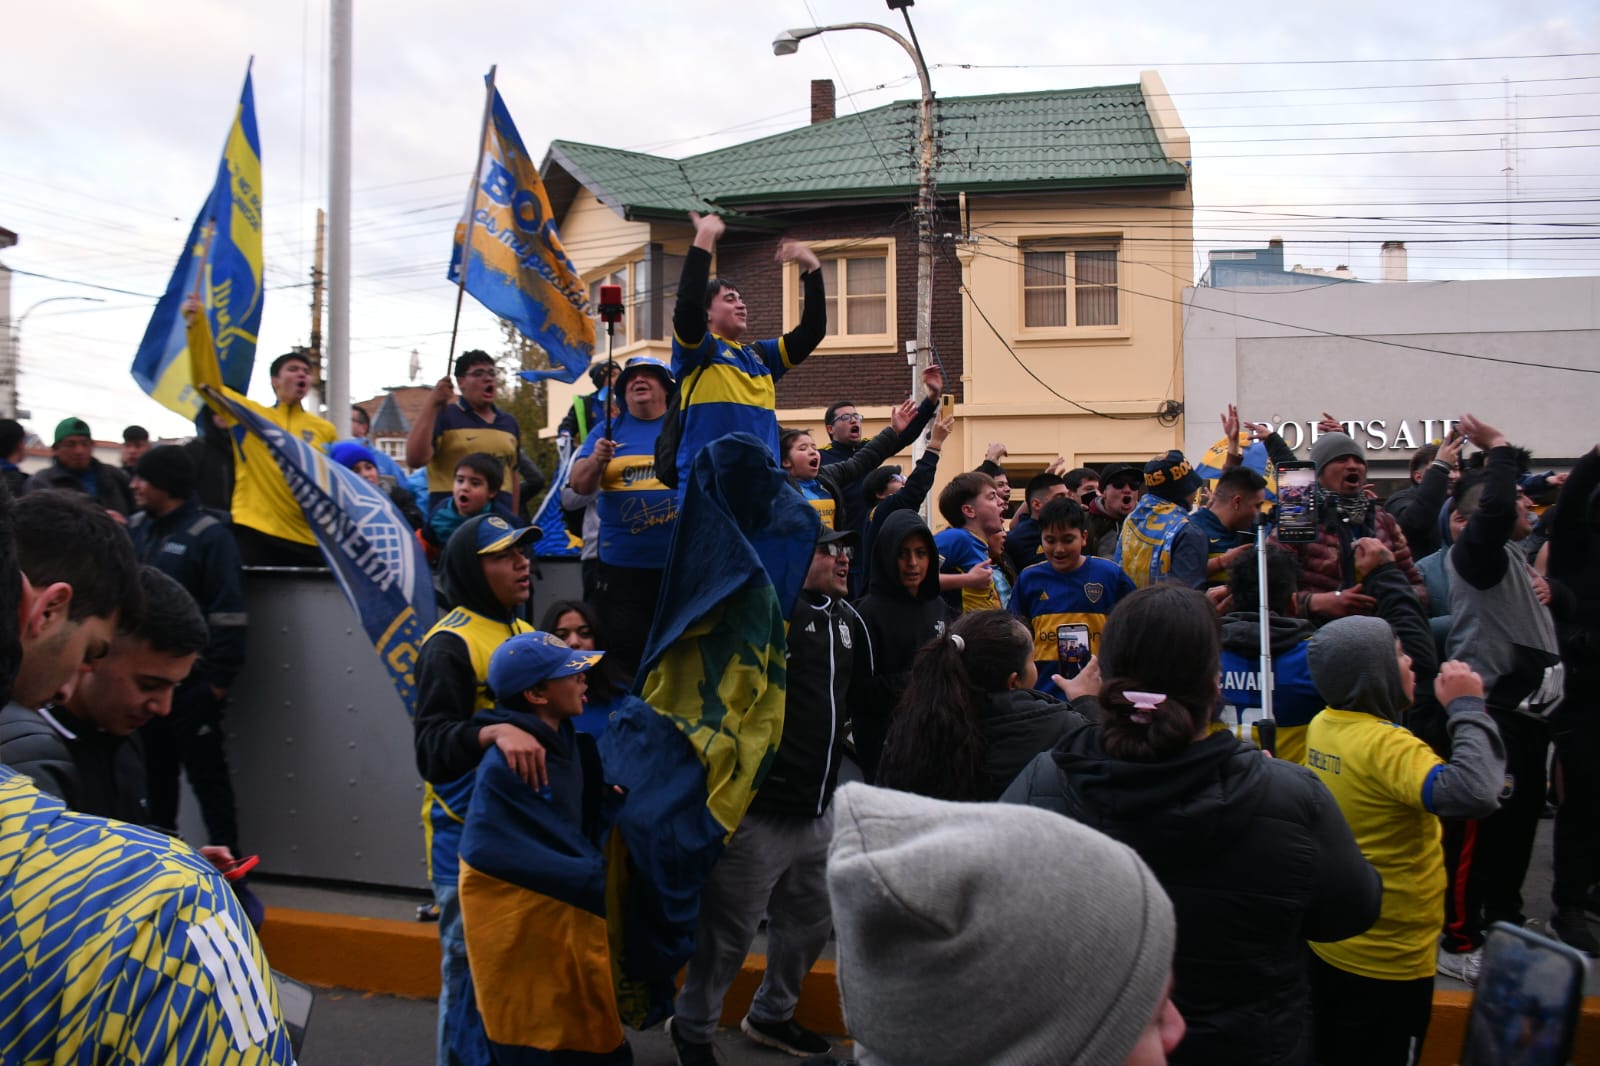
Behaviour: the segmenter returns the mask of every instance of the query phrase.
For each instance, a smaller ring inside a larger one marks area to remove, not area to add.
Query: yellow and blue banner
[[[263,298],[262,207],[261,151],[256,121],[251,74],[249,68],[211,192],[196,218],[168,285],[158,303],[131,365],[131,374],[143,391],[167,408],[193,420],[202,404],[190,358],[181,306],[187,296],[199,292],[208,318],[224,383],[240,392],[246,392],[253,367]]]
[[[435,621],[436,610],[432,581],[425,557],[407,521],[383,491],[313,447],[208,385],[202,388],[204,401],[263,441],[300,506],[334,576],[376,650],[408,714],[414,715],[416,696],[415,666],[421,642]]]
[[[1270,510],[1276,501],[1276,469],[1263,443],[1256,441],[1250,431],[1242,429],[1233,445],[1242,456],[1242,465],[1262,475],[1267,481],[1266,496],[1263,505],[1263,511]],[[1230,441],[1225,437],[1213,443],[1194,466],[1194,472],[1206,481],[1209,489],[1214,489],[1216,482],[1222,475],[1230,449]]]
[[[448,278],[459,284],[464,245],[470,229],[471,245],[466,251],[465,290],[547,352],[554,369],[522,371],[523,380],[551,378],[571,384],[592,362],[596,336],[585,284],[563,247],[538,167],[527,152],[498,90],[492,89],[492,107],[477,175],[463,218],[456,226]]]
[[[627,854],[626,882],[614,891],[621,913],[608,916],[623,929],[618,1000],[627,1024],[640,1028],[669,1012],[673,977],[692,954],[701,890],[725,843],[739,826],[768,770],[782,736],[787,678],[786,627],[815,550],[819,519],[757,437],[734,433],[706,445],[691,467],[636,691],[642,699],[623,700],[599,742],[607,780],[629,791],[614,830]]]

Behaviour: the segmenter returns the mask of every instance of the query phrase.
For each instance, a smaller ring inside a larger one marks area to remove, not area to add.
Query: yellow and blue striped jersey
[[[294,1057],[265,954],[230,887],[217,871],[184,844],[154,832],[72,811],[10,770],[0,766],[0,1061],[10,1066],[95,1066],[116,1063],[173,1063],[212,1066],[293,1065]]]
[[[1106,559],[1084,556],[1077,568],[1067,573],[1060,573],[1047,561],[1027,566],[1019,575],[1009,605],[1010,611],[1029,626],[1035,644],[1034,657],[1039,674],[1037,686],[1046,691],[1043,683],[1056,672],[1059,660],[1059,626],[1082,626],[1088,637],[1088,655],[1098,654],[1101,633],[1108,615],[1118,602],[1135,591],[1134,583],[1120,567]]]

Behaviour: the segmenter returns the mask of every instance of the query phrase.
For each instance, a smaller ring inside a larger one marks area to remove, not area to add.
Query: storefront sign
[[[1369,420],[1349,420],[1341,422],[1345,432],[1369,452],[1387,451],[1408,452],[1442,439],[1459,420],[1454,418],[1403,419],[1398,422],[1378,418]],[[1304,421],[1266,422],[1267,426],[1280,434],[1288,446],[1297,451],[1310,446],[1321,434],[1318,419]]]

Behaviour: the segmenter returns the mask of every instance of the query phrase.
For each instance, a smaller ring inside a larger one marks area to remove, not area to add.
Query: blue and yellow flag
[[[577,452],[575,447],[565,458],[560,461],[547,493],[534,514],[533,523],[543,534],[533,545],[535,556],[541,558],[576,558],[581,554],[582,538],[574,537],[567,528],[561,503],[561,491],[569,481],[571,468],[576,458]]]
[[[704,447],[691,468],[637,688],[642,699],[622,703],[599,742],[607,780],[629,790],[616,826],[629,860],[622,913],[609,916],[624,927],[619,1005],[629,1025],[649,1024],[661,1012],[660,988],[670,994],[672,977],[692,955],[701,889],[726,840],[736,831],[768,770],[782,736],[786,687],[786,626],[814,553],[820,519],[756,437],[734,433]]]
[[[181,306],[186,297],[199,290],[208,317],[224,383],[238,391],[247,391],[255,357],[263,294],[261,155],[254,107],[251,75],[248,71],[211,194],[197,216],[168,286],[158,303],[131,366],[131,375],[145,392],[168,409],[193,419],[203,401],[195,387]]]
[[[423,552],[407,521],[383,491],[312,446],[209,386],[202,386],[204,401],[263,441],[298,502],[334,576],[376,650],[409,715],[414,715],[416,696],[415,666],[421,641],[435,621],[436,609],[431,577]]]
[[[539,170],[528,154],[498,91],[493,89],[492,113],[482,150],[479,173],[462,220],[456,226],[448,277],[459,284],[463,244],[471,228],[465,289],[498,317],[509,321],[548,354],[554,370],[522,371],[523,379],[533,381],[548,377],[567,383],[576,381],[592,360],[596,337],[585,285],[563,247]]]

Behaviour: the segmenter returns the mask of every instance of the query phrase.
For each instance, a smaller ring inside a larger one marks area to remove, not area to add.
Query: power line
[[[965,69],[1066,69],[1131,68],[1229,67],[1332,65],[1354,65],[1506,61],[1559,58],[1590,58],[1600,56],[1600,52],[1566,52],[1538,54],[1360,59],[1228,60],[1156,62],[1151,61],[1037,64],[991,64],[953,63],[937,64],[936,67],[957,67]]]

